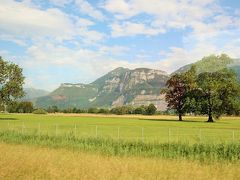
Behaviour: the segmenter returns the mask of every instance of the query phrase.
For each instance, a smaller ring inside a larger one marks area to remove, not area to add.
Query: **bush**
[[[46,113],[48,112],[43,109],[37,109],[33,111],[33,114],[48,114]]]
[[[101,114],[109,114],[111,112],[107,109],[102,108],[100,109],[99,109],[98,113]]]
[[[88,111],[88,113],[92,113],[96,114],[100,111],[96,108],[89,108]]]
[[[133,114],[133,108],[130,106],[118,106],[120,107],[116,107],[110,110],[112,111],[109,111],[113,114],[121,115],[128,114]]]
[[[134,110],[134,114],[145,114],[146,108],[143,106],[139,106],[141,107],[136,107]]]
[[[146,114],[149,115],[154,115],[155,114],[157,109],[154,104],[150,104],[147,108],[146,110]]]

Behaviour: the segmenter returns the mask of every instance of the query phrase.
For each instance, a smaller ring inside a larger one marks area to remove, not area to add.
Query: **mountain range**
[[[25,96],[21,99],[24,100],[32,100],[37,98],[40,97],[48,95],[50,92],[45,90],[32,88],[24,88]]]
[[[80,84],[63,83],[55,90],[47,95],[33,98],[34,106],[45,108],[55,105],[62,109],[73,107],[81,108],[98,107],[102,107],[106,108],[127,105],[131,105],[135,106],[146,105],[152,103],[156,106],[158,110],[166,110],[166,103],[163,95],[160,95],[160,90],[165,87],[165,84],[172,74],[184,72],[190,69],[192,65],[196,66],[197,73],[206,72],[206,71],[210,72],[219,70],[225,68],[229,68],[235,70],[237,74],[240,83],[240,60],[238,59],[231,60],[219,59],[217,62],[216,59],[203,58],[203,59],[195,63],[184,66],[171,74],[166,73],[165,71],[143,68],[139,68],[132,70],[120,67],[110,72],[89,84]]]

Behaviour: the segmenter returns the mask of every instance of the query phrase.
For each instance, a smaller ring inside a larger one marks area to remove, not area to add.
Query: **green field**
[[[31,134],[55,136],[68,135],[72,135],[78,138],[90,137],[95,138],[108,138],[116,140],[151,142],[165,143],[167,142],[202,143],[231,143],[240,141],[240,117],[224,117],[214,123],[206,123],[207,117],[190,117],[192,116],[185,117],[185,122],[179,122],[175,116],[133,116],[89,115],[85,114],[81,115],[65,115],[61,114],[49,115],[19,114],[0,114],[0,131],[4,131],[9,130],[24,134]]]
[[[239,179],[240,141],[240,117],[225,117],[214,123],[206,123],[206,117],[186,117],[184,122],[177,121],[177,117],[171,116],[128,116],[77,114],[51,114],[45,115],[23,114],[0,114],[0,179],[117,179]]]

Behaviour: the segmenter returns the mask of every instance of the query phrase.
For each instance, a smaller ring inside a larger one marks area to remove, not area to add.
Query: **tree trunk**
[[[179,121],[182,121],[182,115],[183,114],[179,113]]]
[[[210,114],[209,113],[209,117],[207,122],[214,122],[213,119],[212,115]]]
[[[213,121],[212,112],[212,108],[211,99],[209,95],[208,102],[208,107],[209,105],[208,110],[208,114],[209,118],[208,116],[208,121],[206,122],[215,122]]]

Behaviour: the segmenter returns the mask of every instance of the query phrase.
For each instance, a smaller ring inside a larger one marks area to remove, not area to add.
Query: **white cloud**
[[[111,25],[112,32],[112,36],[115,37],[126,36],[143,35],[156,35],[160,33],[164,33],[166,31],[162,29],[156,29],[149,27],[148,27],[144,24],[139,23],[125,22],[123,24],[115,23]]]
[[[94,18],[98,20],[104,20],[105,18],[101,11],[100,11],[95,8],[86,0],[75,0],[75,3],[78,7],[80,11],[80,13],[82,13]]]
[[[130,49],[128,47],[113,45],[115,46],[100,46],[99,51],[100,53],[105,55],[108,56],[108,55],[111,56],[117,56],[121,55],[120,56],[128,52],[129,52]]]
[[[108,11],[114,15],[119,21],[123,21],[122,24],[126,24],[134,18],[143,14],[151,16],[148,21],[150,20],[150,28],[144,30],[149,31],[154,33],[146,33],[149,35],[154,35],[159,34],[154,32],[158,31],[163,32],[169,29],[177,29],[192,28],[197,33],[199,26],[203,26],[200,28],[207,28],[210,23],[214,22],[218,23],[223,20],[225,24],[225,28],[229,23],[229,17],[225,15],[223,10],[218,6],[214,0],[203,0],[205,1],[195,0],[190,1],[182,0],[172,0],[168,1],[150,0],[109,0],[104,3],[103,7]],[[115,32],[116,34],[116,30],[121,29],[118,24],[117,27],[115,22],[112,29],[114,35]],[[214,14],[219,13],[222,20],[216,18]],[[126,31],[125,36],[132,35],[135,33],[134,32],[128,33],[130,32]],[[136,32],[135,34],[139,34],[139,30],[140,28],[136,28]],[[121,36],[124,36],[124,30],[121,31]],[[143,24],[143,22],[141,26],[149,26],[149,24]]]
[[[201,19],[212,14],[217,10],[215,6],[214,0],[207,0],[203,1],[197,0],[188,1],[184,0],[171,0],[167,1],[151,0],[109,0],[104,3],[103,7],[108,11],[116,15],[116,17],[124,18],[128,19],[133,17],[134,16],[144,13],[155,16],[156,17],[164,17],[168,18],[177,17],[181,17],[183,18],[185,16],[190,15],[191,18],[196,19]]]
[[[74,0],[50,0],[48,1],[55,5],[62,7],[72,2]]]
[[[63,40],[71,40],[78,36],[82,37],[86,41],[97,41],[101,40],[104,34],[93,30],[88,30],[88,26],[95,24],[92,21],[85,19],[68,15],[56,8],[49,9],[43,10],[36,7],[31,7],[28,3],[24,3],[8,0],[2,0],[0,8],[0,22],[1,24],[0,28],[1,34],[0,38],[18,41],[29,39],[32,40],[37,40],[47,38],[48,41],[52,39],[60,42]]]
[[[61,35],[65,38],[69,38],[72,34],[72,28],[73,24],[69,20],[67,16],[57,9],[49,9],[45,11],[29,7],[24,5],[19,2],[7,1],[3,0],[0,7],[0,19],[1,25],[0,30],[1,28],[2,33],[10,33],[22,37],[26,37],[53,36],[57,36]]]

